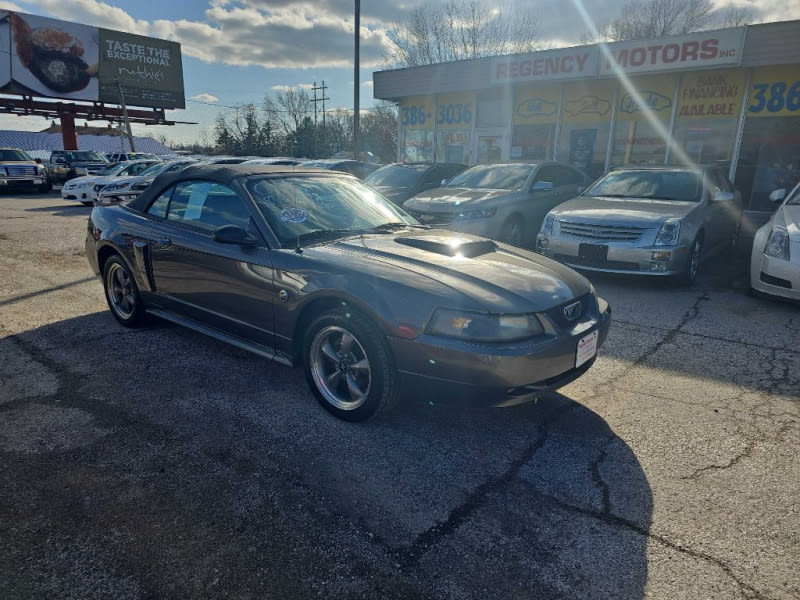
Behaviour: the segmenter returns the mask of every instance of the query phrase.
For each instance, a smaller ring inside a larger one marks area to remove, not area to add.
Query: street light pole
[[[354,68],[354,123],[353,146],[353,159],[359,160],[360,146],[359,132],[360,128],[360,104],[359,92],[360,85],[359,81],[360,61],[360,0],[355,0],[355,45]]]

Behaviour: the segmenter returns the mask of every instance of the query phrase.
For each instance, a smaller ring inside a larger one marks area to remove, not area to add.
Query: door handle
[[[163,248],[171,246],[172,242],[170,239],[166,238],[162,238],[157,240],[156,239],[155,245],[160,248]]]

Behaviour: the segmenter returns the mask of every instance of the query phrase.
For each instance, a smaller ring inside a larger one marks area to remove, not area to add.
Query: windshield
[[[114,164],[104,168],[96,173],[99,175],[110,176],[119,174],[122,170],[126,168],[126,165],[122,163],[117,163],[119,164]]]
[[[589,188],[583,195],[593,196],[620,197],[636,199],[653,199],[698,202],[701,196],[701,179],[698,173],[691,171],[630,170],[632,171],[619,171],[608,173]]]
[[[64,154],[69,161],[81,161],[104,162],[109,162],[105,156],[93,151],[68,151]]]
[[[423,174],[427,166],[417,167],[397,165],[387,165],[376,170],[365,178],[365,182],[372,185],[398,187],[410,187],[416,184]]]
[[[0,150],[0,160],[5,161],[32,161],[33,159],[23,151],[19,150],[15,150]]]
[[[149,153],[128,153],[128,161],[137,160],[158,160],[158,157],[156,155]]]
[[[522,188],[530,175],[533,167],[528,165],[509,165],[505,166],[485,165],[470,168],[457,175],[447,183],[447,187],[458,187],[484,189],[495,189],[512,190]]]
[[[288,177],[248,179],[246,186],[283,246],[299,242],[305,246],[312,240],[349,235],[389,224],[420,225],[416,220],[368,187],[355,180],[334,178],[306,176],[286,176]]]

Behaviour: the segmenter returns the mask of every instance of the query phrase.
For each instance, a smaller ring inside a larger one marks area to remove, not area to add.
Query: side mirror
[[[712,199],[713,202],[730,202],[734,200],[734,193],[730,192],[719,190],[714,195]]]
[[[227,244],[235,244],[247,247],[252,247],[258,244],[257,238],[248,233],[241,227],[237,225],[227,225],[221,227],[214,231],[213,236],[215,242]]]
[[[781,189],[775,190],[769,194],[769,200],[775,203],[781,202],[785,199],[786,195],[786,189]]]
[[[532,184],[531,191],[534,192],[548,192],[552,191],[553,187],[552,182],[544,181],[537,181]]]

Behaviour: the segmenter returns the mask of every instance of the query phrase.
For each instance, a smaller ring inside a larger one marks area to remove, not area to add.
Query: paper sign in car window
[[[198,220],[201,216],[203,207],[207,198],[210,187],[210,183],[198,183],[191,186],[191,193],[184,215],[184,220]]]

